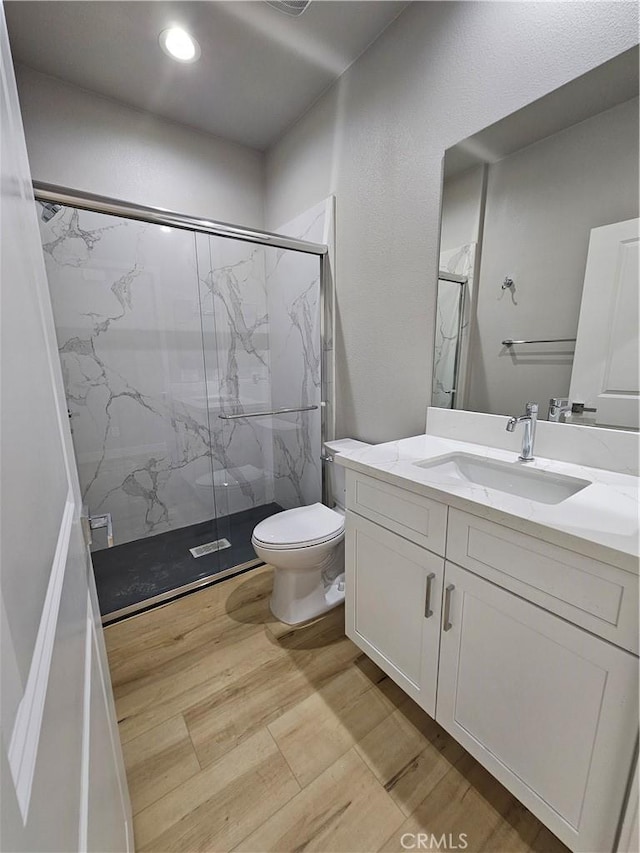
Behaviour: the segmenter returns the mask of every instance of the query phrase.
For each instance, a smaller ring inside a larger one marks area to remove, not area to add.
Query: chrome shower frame
[[[328,351],[325,346],[328,322],[333,322],[333,294],[327,294],[329,282],[328,246],[265,231],[198,217],[194,217],[160,208],[133,204],[125,201],[34,180],[33,187],[35,201],[60,205],[169,227],[315,255],[319,257],[320,365],[320,384],[321,392],[320,459],[322,501],[326,503],[328,495],[324,456],[324,443],[334,437],[335,410],[333,396],[328,394],[325,360]],[[229,576],[241,573],[263,563],[257,558],[218,573],[113,612],[102,618],[103,625],[114,622],[168,602],[188,593],[213,584]],[[331,321],[326,314],[330,300],[331,306]]]

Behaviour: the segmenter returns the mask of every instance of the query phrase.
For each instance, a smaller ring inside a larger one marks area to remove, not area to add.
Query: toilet
[[[274,580],[270,608],[274,616],[282,622],[293,625],[312,619],[344,602],[344,542],[345,470],[332,460],[338,453],[364,448],[370,445],[351,439],[325,442],[324,448],[327,459],[328,491],[334,509],[319,503],[280,512],[259,523],[253,531],[252,544],[257,556],[274,567]]]

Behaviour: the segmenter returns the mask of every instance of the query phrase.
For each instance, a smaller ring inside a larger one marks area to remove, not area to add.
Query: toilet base
[[[272,594],[269,604],[271,613],[280,621],[289,625],[298,625],[311,620],[335,608],[343,603],[345,599],[344,582],[344,575],[339,575],[327,589],[323,588],[321,596],[316,594],[297,600],[285,599],[279,595]]]
[[[340,542],[325,562],[311,570],[291,569],[279,567],[274,568],[274,581],[272,595],[270,601],[270,610],[277,619],[286,624],[295,625],[308,621],[344,603],[344,543]]]

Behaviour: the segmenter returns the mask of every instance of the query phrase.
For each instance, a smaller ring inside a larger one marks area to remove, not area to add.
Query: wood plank
[[[350,750],[240,844],[236,849],[250,853],[274,851],[344,851],[368,853],[376,848],[381,838],[389,835],[402,824],[403,815],[354,750]]]
[[[126,771],[134,815],[200,771],[200,767],[183,718],[178,715],[123,745],[123,749]]]
[[[539,830],[530,848],[531,853],[567,853],[567,847],[549,830],[545,826],[538,824]]]
[[[113,684],[123,696],[126,686],[172,660],[186,655],[203,646],[235,636],[242,637],[263,629],[269,622],[269,601],[272,585],[272,571],[259,570],[256,577],[251,577],[239,585],[238,578],[231,579],[228,592],[220,584],[197,593],[197,608],[191,600],[194,596],[188,596],[169,605],[106,628],[105,632]]]
[[[107,628],[111,661],[118,678],[120,728],[134,802],[137,849],[184,851],[266,850],[401,850],[400,832],[469,833],[469,851],[566,853],[566,848],[344,636],[344,608],[339,608],[310,623],[296,628],[279,623],[267,612],[272,570],[266,568],[194,594],[158,610]]]
[[[422,833],[424,839],[423,850],[443,849],[437,842],[445,835],[450,850],[456,843],[460,849],[466,841],[468,851],[475,853],[504,853],[527,853],[540,828],[538,820],[469,755],[465,752],[458,763],[450,768],[440,782],[388,840],[381,849],[401,853],[404,849],[401,838],[405,835],[415,836]]]
[[[235,607],[243,607],[251,597],[248,590],[255,589],[261,597],[266,591],[267,601],[271,590],[273,569],[269,566],[264,566],[254,569],[249,573],[230,578],[161,606],[105,627],[105,639],[110,659],[120,650],[134,651],[137,643],[144,638],[145,644],[159,638],[160,642],[168,636],[167,618],[169,613],[171,624],[182,622],[183,630],[188,630],[196,625],[209,621],[213,617],[232,612]],[[240,597],[236,592],[241,588]]]
[[[203,770],[138,814],[135,823],[136,850],[161,851],[227,851],[259,826],[296,794],[300,789],[267,729],[263,729],[218,762]]]
[[[300,784],[304,787],[390,714],[389,703],[384,701],[383,696],[356,667],[349,667],[269,725],[269,729]]]
[[[350,667],[354,659],[360,655],[360,651],[346,639],[338,646],[333,646],[330,653],[320,654],[311,649],[290,652],[251,670],[247,677],[233,679],[230,684],[211,694],[208,698],[186,710],[184,716],[201,766],[206,766],[296,705],[321,688],[333,678]]]
[[[407,695],[398,684],[394,681],[372,660],[364,654],[363,654],[353,662],[358,669],[376,688],[379,693],[389,705],[390,712],[394,711],[408,701]]]
[[[242,639],[235,635],[226,642],[216,643],[170,661],[166,665],[151,671],[149,676],[141,678],[129,685],[124,695],[116,695],[116,708],[120,725],[121,738],[125,741],[188,709],[196,703],[201,702],[217,692],[239,683],[247,683],[248,674],[255,670],[259,671],[277,658],[285,658],[281,649],[266,639],[266,632],[257,631]]]
[[[360,741],[356,746],[357,751],[407,817],[435,787],[464,753],[463,748],[410,699],[406,698],[402,706],[388,717]]]

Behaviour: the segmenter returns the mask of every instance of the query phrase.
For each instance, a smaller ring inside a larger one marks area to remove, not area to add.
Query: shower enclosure
[[[103,620],[110,621],[257,564],[250,537],[256,523],[274,513],[322,499],[322,331],[325,307],[322,284],[324,245],[195,220],[96,198],[82,198],[36,186],[42,242],[53,307],[68,408],[83,497],[94,526],[92,553]],[[109,526],[113,535],[113,547],[108,547]]]

